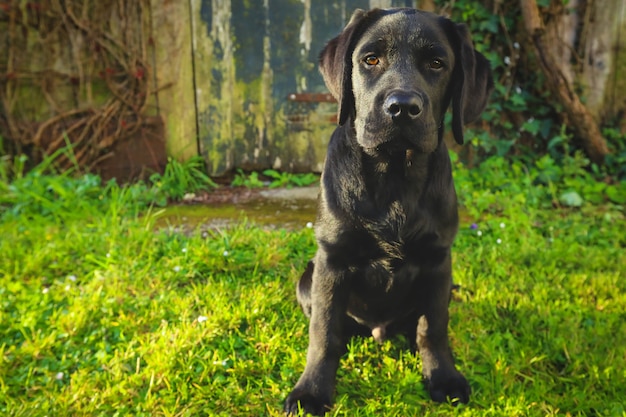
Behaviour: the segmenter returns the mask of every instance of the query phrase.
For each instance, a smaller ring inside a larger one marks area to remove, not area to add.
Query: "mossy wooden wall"
[[[200,151],[207,161],[211,174],[219,174],[237,167],[249,169],[273,168],[291,171],[321,171],[328,140],[333,129],[336,104],[324,102],[293,102],[287,98],[296,93],[323,93],[327,92],[317,68],[317,56],[327,41],[339,33],[355,8],[411,6],[413,1],[377,1],[355,0],[327,1],[303,0],[191,0],[192,38],[195,94]]]

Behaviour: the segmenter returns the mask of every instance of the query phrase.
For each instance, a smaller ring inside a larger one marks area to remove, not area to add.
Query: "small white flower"
[[[206,316],[200,315],[199,317],[198,315],[197,321],[200,323],[206,322],[208,318]]]
[[[502,242],[502,240],[501,239],[497,239],[496,243],[497,241],[497,244],[501,244]]]
[[[106,253],[105,257],[106,255],[106,258],[110,258],[111,256],[111,254],[110,253]]]
[[[64,376],[64,373],[63,372],[59,372],[55,375],[55,379],[59,381],[63,380]]]
[[[506,66],[510,65],[511,62],[510,57],[506,56],[504,57],[504,61],[505,65],[508,65]]]
[[[513,49],[518,49],[520,48],[520,44],[518,42],[514,42],[513,47],[515,48]]]
[[[307,222],[306,227],[309,228],[313,228],[313,223],[311,222]]]
[[[176,266],[173,268],[175,272],[180,272],[181,268],[180,266]]]
[[[518,86],[516,86],[515,91],[517,94],[521,94],[522,93],[522,89]]]
[[[70,281],[75,282],[77,279],[78,278],[74,275],[69,275],[68,278]]]
[[[182,251],[183,253],[187,253],[187,248],[183,248]]]
[[[502,222],[501,224],[500,222],[500,228],[503,229],[507,226],[504,225],[506,224]]]
[[[482,231],[478,230],[477,233],[478,236],[482,236]]]
[[[229,256],[229,253],[226,249],[223,253],[224,258],[225,257]]]
[[[42,291],[43,294],[47,294],[49,292],[49,288],[48,287],[44,287],[42,290]]]
[[[70,291],[71,287],[70,285],[66,285],[65,287],[65,291]]]

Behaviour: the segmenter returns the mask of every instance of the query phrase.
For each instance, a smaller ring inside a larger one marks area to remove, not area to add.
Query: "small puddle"
[[[246,199],[234,198],[230,201],[208,202],[204,203],[171,205],[161,210],[156,219],[156,229],[162,229],[167,228],[176,231],[187,233],[197,230],[209,230],[223,228],[246,221],[271,229],[287,229],[291,230],[303,228],[315,221],[317,204],[317,187],[304,187],[302,188],[263,190]]]

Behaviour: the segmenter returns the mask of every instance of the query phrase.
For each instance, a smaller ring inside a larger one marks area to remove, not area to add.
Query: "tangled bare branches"
[[[34,2],[22,0],[0,0],[0,46],[0,71],[0,133],[15,153],[50,155],[70,142],[79,165],[88,168],[104,158],[115,143],[133,135],[144,125],[147,113],[146,109],[151,88],[148,76],[149,19],[148,0],[46,0]],[[62,157],[58,162],[60,169],[68,168],[72,162]]]

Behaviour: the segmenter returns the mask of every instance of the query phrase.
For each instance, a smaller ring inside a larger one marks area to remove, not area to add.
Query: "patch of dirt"
[[[242,187],[219,186],[219,187],[207,192],[201,192],[197,194],[189,194],[184,197],[181,203],[184,204],[204,204],[208,205],[231,204],[240,204],[249,202],[261,198],[260,189],[253,189]]]
[[[290,188],[277,188],[273,189],[267,188],[260,188],[252,189],[244,187],[220,186],[213,190],[196,194],[189,194],[185,196],[182,202],[184,204],[194,204],[217,205],[227,204],[238,205],[247,203],[258,200],[278,201],[303,200],[307,200],[316,201],[319,190],[317,186]]]

